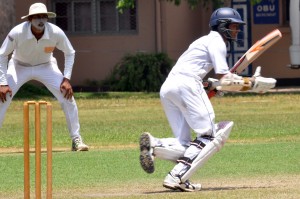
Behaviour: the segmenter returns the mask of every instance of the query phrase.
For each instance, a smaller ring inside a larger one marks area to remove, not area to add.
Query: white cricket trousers
[[[208,135],[213,136],[215,133],[215,116],[213,108],[211,103],[203,87],[201,79],[197,77],[189,76],[183,74],[177,73],[171,73],[166,80],[162,86],[160,92],[160,96],[161,100],[165,113],[174,135],[181,145],[188,146],[191,140],[191,129],[199,136]]]
[[[80,137],[80,132],[79,134],[80,127],[78,115],[78,109],[74,97],[69,100],[65,99],[63,94],[60,90],[60,86],[64,77],[59,69],[55,57],[50,62],[34,66],[24,66],[20,65],[17,61],[10,60],[8,65],[7,76],[8,84],[12,90],[13,97],[15,95],[22,85],[31,80],[35,80],[40,82],[46,86],[56,98],[60,103],[62,108],[65,115],[67,124],[71,139],[78,137]],[[4,103],[0,102],[0,127],[2,126],[5,114],[12,100],[7,93],[7,101]]]

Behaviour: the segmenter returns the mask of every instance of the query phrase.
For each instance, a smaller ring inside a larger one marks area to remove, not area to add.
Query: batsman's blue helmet
[[[209,24],[210,27],[218,26],[220,23],[224,22],[228,24],[235,23],[243,25],[246,23],[242,20],[240,15],[235,9],[227,7],[223,7],[216,10],[212,13]]]

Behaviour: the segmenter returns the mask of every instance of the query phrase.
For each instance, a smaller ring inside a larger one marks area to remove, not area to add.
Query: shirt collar
[[[221,36],[219,32],[211,30],[210,33],[210,34],[214,35],[218,35]]]
[[[32,32],[31,29],[31,24],[28,20],[27,25],[27,39],[30,39],[35,38],[35,37]],[[49,35],[48,24],[47,22],[45,25],[45,28],[44,33],[41,39],[49,39]]]

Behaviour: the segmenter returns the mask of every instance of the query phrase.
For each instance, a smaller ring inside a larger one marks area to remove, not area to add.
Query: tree
[[[228,6],[228,0],[186,0],[188,3],[191,9],[194,9],[197,5],[201,4],[205,7],[206,6],[210,3],[212,3],[215,8],[221,7],[224,6]],[[118,0],[117,7],[122,13],[123,8],[124,9],[133,8],[134,6],[135,0]],[[181,0],[165,0],[171,2],[178,6],[181,4]],[[252,5],[256,4],[261,2],[263,0],[250,0]]]
[[[201,3],[205,6],[209,3],[211,2],[218,7],[219,7],[221,2],[223,2],[223,0],[186,0],[190,6],[191,9],[194,9],[197,5]],[[135,0],[118,0],[117,7],[121,12],[124,9],[133,8]],[[171,2],[178,6],[181,4],[181,0],[165,0]]]
[[[2,42],[5,38],[10,30],[14,25],[15,21],[15,6],[14,8],[15,3],[14,0],[6,1],[8,0],[0,0],[0,6],[1,10],[0,15],[1,20],[0,21],[0,28],[1,26],[0,33],[0,41]]]

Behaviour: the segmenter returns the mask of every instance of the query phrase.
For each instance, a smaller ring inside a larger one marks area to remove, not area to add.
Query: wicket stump
[[[23,107],[24,115],[24,199],[30,199],[30,150],[29,133],[30,135],[29,126],[29,109],[30,105],[35,105],[35,191],[36,199],[41,199],[41,150],[41,110],[40,105],[46,105],[47,115],[46,119],[47,125],[46,123],[47,133],[47,142],[46,146],[47,150],[47,186],[46,199],[52,199],[52,106],[50,102],[42,101],[28,101],[24,103]]]

